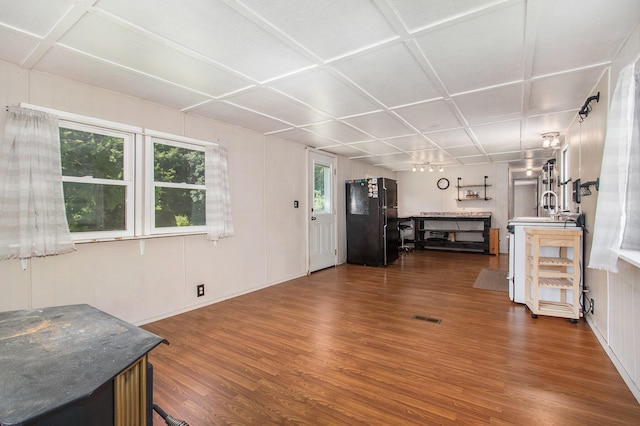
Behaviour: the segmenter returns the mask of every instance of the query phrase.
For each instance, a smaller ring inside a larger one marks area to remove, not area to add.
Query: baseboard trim
[[[591,318],[588,314],[585,318],[588,325],[612,362],[622,378],[638,402],[640,403],[640,388],[633,380],[617,357],[615,353],[608,344],[606,340],[599,331],[591,319]]]

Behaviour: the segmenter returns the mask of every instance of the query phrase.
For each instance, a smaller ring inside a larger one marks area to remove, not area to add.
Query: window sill
[[[199,235],[206,235],[208,232],[198,231],[196,232],[175,233],[167,234],[158,234],[139,236],[117,237],[91,238],[81,239],[83,238],[74,239],[74,243],[77,244],[98,243],[102,242],[125,241],[145,240],[149,239],[162,238],[181,237]]]
[[[619,253],[619,258],[633,265],[638,268],[640,268],[640,251],[636,250],[620,250]]]

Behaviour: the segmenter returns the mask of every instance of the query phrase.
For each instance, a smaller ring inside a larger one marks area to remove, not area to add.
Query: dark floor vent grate
[[[432,323],[440,324],[443,321],[440,319],[431,317],[416,315],[414,315],[413,318],[414,319]]]

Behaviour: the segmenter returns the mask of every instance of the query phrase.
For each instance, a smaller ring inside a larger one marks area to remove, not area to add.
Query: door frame
[[[338,255],[338,228],[337,223],[338,219],[337,214],[337,178],[338,174],[337,169],[337,155],[324,151],[315,149],[310,147],[306,147],[306,164],[305,168],[306,176],[306,199],[307,205],[305,225],[306,229],[306,276],[311,274],[310,268],[311,262],[310,246],[311,242],[311,210],[313,207],[311,200],[313,182],[310,178],[311,172],[310,168],[311,164],[311,153],[320,154],[333,159],[332,194],[331,193],[332,212],[334,217],[333,226],[333,231],[335,251],[334,258],[334,265],[337,265]]]

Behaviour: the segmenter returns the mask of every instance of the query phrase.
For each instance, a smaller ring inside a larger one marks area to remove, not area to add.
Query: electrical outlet
[[[197,287],[197,297],[201,297],[205,295],[205,285],[203,284],[198,284]]]
[[[592,297],[590,300],[590,312],[593,316],[594,312],[594,300]]]

